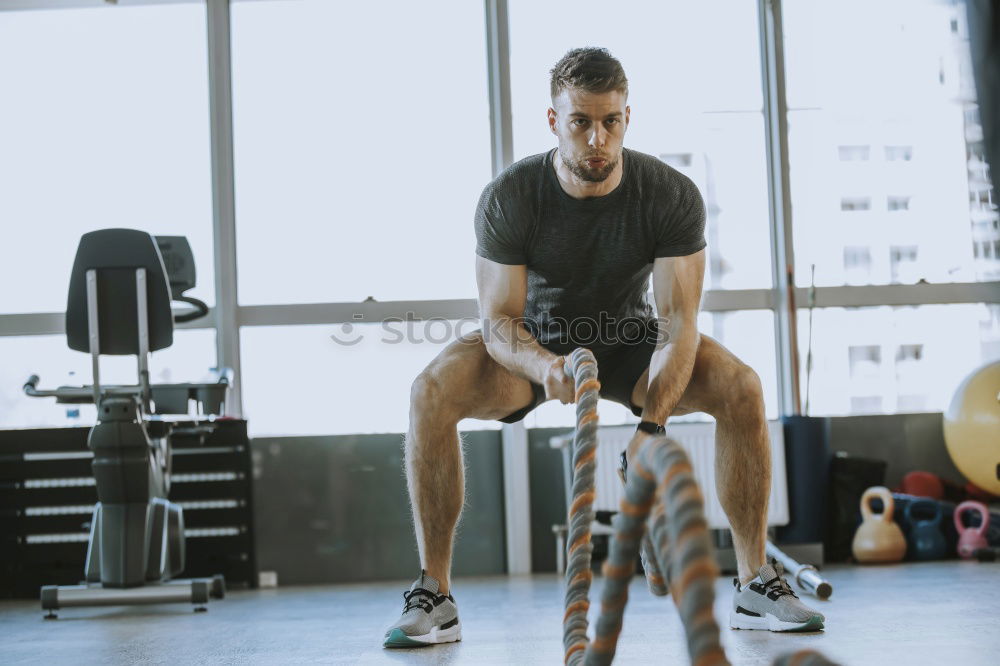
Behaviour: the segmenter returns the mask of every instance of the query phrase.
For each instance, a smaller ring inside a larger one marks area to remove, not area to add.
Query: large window
[[[964,1],[912,0],[890,2],[789,0],[783,1],[795,263],[798,285],[808,285],[813,264],[817,285],[968,282],[1000,278],[1000,257],[983,254],[982,246],[1000,240],[997,207],[989,185],[969,55]],[[840,258],[865,247],[870,251],[871,262],[863,272]]]
[[[621,61],[629,80],[630,125],[625,138],[625,147],[656,156],[688,175],[697,185],[706,202],[709,267],[705,284],[708,289],[770,288],[771,279],[766,168],[759,47],[755,3],[736,0],[647,2],[636,0],[611,4],[591,0],[570,3],[510,0],[510,60],[514,152],[517,159],[553,148],[557,144],[547,125],[546,111],[550,104],[549,70],[569,49],[584,46],[605,46]]]
[[[433,10],[426,4],[399,0],[362,2],[283,1],[234,3],[232,9],[236,200],[240,303],[359,302],[370,296],[379,301],[475,298],[473,217],[478,197],[491,176],[483,3],[460,0],[435,0]]]
[[[1000,337],[995,333],[1000,313],[1000,306],[979,304],[817,309],[812,313],[811,332],[808,310],[799,312],[799,346],[803,403],[811,415],[831,415],[941,411],[946,409],[956,388],[964,377],[982,365],[1000,358]],[[811,350],[811,373],[808,365]]]
[[[410,389],[413,381],[429,362],[460,334],[470,332],[479,327],[475,319],[324,326],[284,326],[244,328],[242,332],[244,404],[251,434],[255,436],[282,435],[372,433],[404,433],[408,430]],[[459,424],[460,430],[499,429],[500,423],[467,419]]]
[[[184,235],[192,245],[198,272],[198,286],[187,293],[213,305],[214,278],[207,65],[204,6],[181,4],[0,12],[0,87],[5,101],[0,106],[0,216],[3,232],[0,254],[0,314],[64,312],[71,269],[80,235],[95,229],[115,227],[136,228],[158,235]],[[69,350],[63,335],[0,336],[0,428],[94,423],[95,407],[58,405],[54,399],[29,399],[20,390],[30,374],[39,374],[42,388],[91,383],[90,356]],[[215,330],[176,331],[174,347],[150,355],[151,378],[156,382],[198,380],[215,364]],[[113,383],[136,383],[135,358],[103,357],[102,380]]]
[[[354,325],[366,338],[355,346],[331,341],[356,308],[426,317],[475,315],[473,210],[492,173],[491,139],[511,143],[516,160],[555,146],[546,121],[551,66],[572,47],[603,45],[622,61],[630,81],[631,124],[624,145],[655,156],[694,180],[707,204],[708,267],[704,286],[713,311],[701,313],[698,326],[756,369],[763,381],[769,419],[793,403],[775,353],[770,217],[768,167],[790,170],[796,285],[808,286],[815,266],[816,302],[838,306],[798,314],[802,398],[813,415],[941,410],[956,380],[979,364],[1000,357],[1000,304],[983,304],[982,285],[949,284],[950,294],[907,284],[1000,281],[1000,224],[969,63],[965,7],[961,0],[914,0],[754,3],[745,0],[578,2],[508,0],[508,37],[487,52],[486,26],[493,4],[461,0],[348,2],[267,0],[218,4],[208,13],[203,2],[144,2],[71,9],[61,0],[0,3],[0,123],[0,284],[0,426],[73,422],[63,406],[20,396],[22,380],[38,371],[44,385],[90,382],[86,356],[67,350],[54,313],[63,312],[71,264],[80,235],[95,228],[126,227],[189,237],[200,281],[192,295],[214,305],[215,284],[212,183],[218,184],[220,276],[238,275],[239,304],[219,320],[238,325],[220,345],[224,357],[240,356],[245,411],[253,434],[332,434],[406,431],[411,380],[452,339],[437,322],[413,324],[431,336],[387,342],[383,324]],[[756,14],[782,7],[789,158],[774,153],[763,101],[778,95],[775,72],[763,78],[761,51],[775,36]],[[193,379],[214,364],[215,330],[178,331],[176,347],[153,355],[154,381]],[[550,402],[525,419],[528,427],[573,424],[574,409]],[[206,37],[226,43],[224,11],[231,12],[232,70],[207,52]],[[209,114],[209,89],[223,101],[232,74],[233,137],[224,105]],[[133,360],[108,359],[105,377],[132,380]],[[235,253],[228,243],[230,165],[235,170]],[[634,422],[627,408],[603,403],[602,423]],[[233,138],[235,160],[210,160],[213,135],[222,147]],[[511,105],[490,107],[508,80]],[[460,428],[496,428],[498,423],[468,420]],[[369,306],[370,300],[427,302]],[[783,339],[781,369],[792,365]]]
[[[991,281],[1000,278],[1000,258],[985,250],[1000,240],[1000,223],[983,154],[982,135],[969,56],[965,3],[959,1],[825,2],[783,0],[794,250],[797,285],[809,285],[814,271],[817,286],[860,285],[890,293],[879,285]],[[968,304],[819,309],[799,316],[799,347],[803,406],[813,415],[943,411],[960,379],[980,365],[1000,357],[1000,305]]]
[[[241,337],[245,410],[253,436],[390,432],[405,432],[409,424],[410,384],[426,365],[459,335],[480,328],[476,318],[460,320],[437,320],[336,325],[244,327]],[[757,371],[762,381],[768,419],[778,417],[773,315],[770,311],[701,312],[698,324],[703,333],[711,335]],[[571,427],[575,422],[575,408],[551,400],[530,413],[523,421],[527,427]],[[600,423],[612,425],[639,421],[627,408],[609,401],[600,402]],[[498,429],[500,422],[466,419],[458,424],[461,430]],[[700,420],[709,418],[699,413],[686,418]]]
[[[0,255],[0,313],[64,312],[70,271],[80,235],[90,230],[113,227],[138,228],[154,234],[188,236],[198,265],[199,285],[189,293],[211,305],[214,301],[205,9],[197,3],[87,9],[0,12],[0,88],[4,101],[0,106],[0,218],[3,230]]]
[[[96,421],[95,405],[77,405],[57,404],[55,398],[29,398],[20,388],[32,373],[40,376],[39,388],[49,389],[61,386],[79,386],[92,384],[91,358],[89,354],[68,349],[64,335],[0,337],[0,413],[0,428],[93,425]],[[195,382],[204,379],[215,363],[215,331],[210,329],[174,330],[174,342],[171,347],[151,354],[149,366],[151,383]],[[138,382],[135,356],[101,356],[101,383],[134,385]]]

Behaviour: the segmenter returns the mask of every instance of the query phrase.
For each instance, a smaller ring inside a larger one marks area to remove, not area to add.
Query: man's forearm
[[[537,340],[524,326],[520,319],[506,316],[499,316],[492,319],[483,319],[484,340],[487,351],[492,358],[513,373],[536,384],[544,384],[545,375],[549,367],[558,356],[542,347]]]
[[[650,378],[643,411],[642,420],[651,421],[663,425],[678,404],[690,380],[694,365],[700,334],[692,321],[689,325],[679,325],[675,331],[676,338],[655,351],[651,359],[649,374]]]

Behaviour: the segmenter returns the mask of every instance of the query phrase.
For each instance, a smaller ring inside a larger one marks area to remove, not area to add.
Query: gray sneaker
[[[409,648],[426,646],[432,644],[453,642],[461,640],[461,627],[454,598],[450,595],[439,595],[439,580],[422,571],[420,576],[403,595],[405,602],[403,614],[384,634],[383,648]]]
[[[778,562],[773,565],[766,564],[759,568],[758,576],[742,587],[738,578],[733,580],[737,590],[734,596],[734,602],[730,617],[730,626],[734,629],[746,629],[767,630],[775,632],[794,632],[817,631],[824,628],[824,616],[802,603],[781,576],[783,570]]]

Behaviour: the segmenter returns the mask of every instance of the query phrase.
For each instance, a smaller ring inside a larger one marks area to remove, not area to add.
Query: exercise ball
[[[957,389],[944,416],[944,436],[948,452],[956,467],[976,486],[994,494],[1000,495],[1000,360],[983,366],[964,379]]]

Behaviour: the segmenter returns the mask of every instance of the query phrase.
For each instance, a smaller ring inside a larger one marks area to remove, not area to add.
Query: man
[[[465,417],[516,423],[543,401],[574,402],[574,385],[564,372],[565,355],[580,345],[591,349],[597,358],[602,397],[628,406],[642,421],[628,448],[629,456],[672,415],[703,411],[717,418],[716,476],[720,500],[731,523],[739,573],[730,624],[735,628],[785,630],[821,629],[823,616],[803,605],[765,560],[764,549],[770,474],[769,442],[760,382],[753,370],[696,328],[705,264],[705,205],[692,181],[654,157],[622,148],[630,113],[627,79],[619,62],[603,49],[587,48],[571,50],[552,69],[548,122],[559,147],[514,163],[484,189],[476,215],[478,288],[483,328],[450,344],[413,382],[406,448],[406,469],[422,572],[406,594],[403,616],[384,634],[385,647],[408,647],[461,640],[461,627],[449,584],[453,536],[464,499],[464,467],[456,424]],[[665,595],[668,586],[647,556],[647,573],[652,591]],[[658,319],[644,299],[651,274]]]

